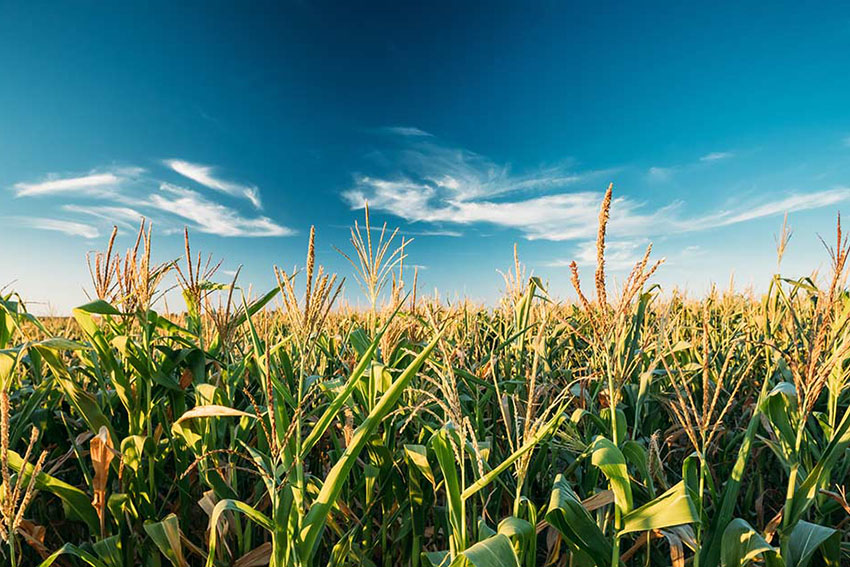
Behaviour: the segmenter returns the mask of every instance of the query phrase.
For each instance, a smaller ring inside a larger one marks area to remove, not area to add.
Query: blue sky
[[[63,312],[86,300],[86,251],[103,248],[113,223],[120,227],[119,248],[130,246],[138,214],[153,220],[155,257],[163,261],[181,255],[181,228],[189,226],[195,248],[216,253],[227,271],[244,264],[243,281],[264,289],[273,283],[271,267],[301,264],[310,225],[317,225],[319,262],[349,277],[348,265],[331,246],[347,249],[347,230],[368,198],[375,220],[396,226],[415,240],[408,250],[425,289],[492,302],[503,283],[496,270],[508,268],[514,241],[529,268],[549,281],[555,295],[568,296],[567,262],[575,258],[589,275],[598,202],[609,181],[616,184],[609,259],[612,270],[624,270],[650,241],[667,261],[657,278],[667,290],[677,286],[702,294],[712,280],[725,286],[733,271],[739,286],[763,287],[775,267],[774,238],[786,210],[795,233],[783,269],[800,276],[826,263],[818,235],[832,236],[836,215],[850,200],[850,7],[751,3],[705,7],[677,4],[465,3],[378,3],[149,3],[135,7],[89,2],[63,5],[7,2],[0,5],[0,191],[0,287],[10,283],[39,311]],[[355,302],[359,293],[352,283],[346,293]]]

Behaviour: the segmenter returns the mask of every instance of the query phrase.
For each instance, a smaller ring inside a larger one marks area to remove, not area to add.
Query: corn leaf
[[[315,501],[304,519],[302,531],[302,550],[301,557],[311,557],[315,551],[319,536],[323,530],[329,513],[340,493],[347,477],[357,458],[373,433],[386,415],[393,407],[414,376],[436,346],[442,334],[441,331],[410,364],[401,375],[384,394],[368,416],[354,432],[351,440],[343,454],[329,472]]]
[[[699,518],[694,505],[687,493],[684,481],[679,483],[650,502],[630,512],[623,517],[623,526],[620,535],[641,531],[656,529],[699,522]]]
[[[736,518],[729,523],[723,534],[722,540],[721,565],[725,567],[743,567],[760,556],[765,557],[776,557],[778,551],[764,540],[764,538],[742,519]]]
[[[464,508],[459,477],[452,442],[457,445],[459,441],[456,434],[450,426],[443,426],[432,439],[432,445],[442,472],[445,486],[448,505],[449,519],[454,550],[463,550],[466,546],[466,539],[465,534],[466,530]]]
[[[214,563],[218,529],[214,527],[218,525],[220,516],[226,511],[238,512],[244,515],[251,520],[271,533],[275,528],[274,523],[266,516],[251,506],[241,501],[230,499],[225,499],[218,502],[215,506],[210,516],[209,527],[209,540],[208,555],[206,565],[208,567],[213,567]]]
[[[451,563],[450,567],[519,567],[519,561],[509,538],[503,534],[497,534],[487,539],[477,543],[458,554]]]
[[[149,535],[158,548],[175,567],[187,567],[188,564],[183,555],[180,533],[179,520],[175,514],[170,514],[160,522],[145,522],[144,527],[145,532]]]
[[[580,551],[587,555],[600,567],[610,567],[612,548],[611,542],[606,538],[590,514],[581,504],[581,500],[570,487],[568,482],[564,476],[560,474],[556,476],[550,500],[549,509],[545,517],[547,522],[557,530],[572,549]]]
[[[631,485],[624,455],[609,439],[597,435],[591,446],[591,463],[600,469],[608,480],[615,497],[615,504],[624,515],[631,511],[633,505]]]
[[[91,502],[90,496],[78,489],[46,473],[42,472],[36,476],[35,483],[36,489],[52,493],[63,501],[74,515],[88,526],[91,534],[97,534],[99,529],[99,520],[98,515]],[[33,471],[33,467],[29,462],[25,465],[20,455],[10,449],[7,454],[9,466],[12,470],[20,473],[22,468],[26,469],[24,475],[29,478]]]
[[[832,528],[803,521],[799,521],[795,526],[790,535],[788,549],[790,555],[787,559],[787,567],[806,567],[810,564],[817,549],[822,549],[826,564],[837,567],[839,563],[840,550],[839,545],[841,533]]]

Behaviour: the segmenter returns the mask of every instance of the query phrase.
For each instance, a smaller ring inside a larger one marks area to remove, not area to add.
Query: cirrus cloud
[[[184,177],[209,188],[234,196],[248,199],[257,210],[262,208],[258,187],[241,184],[220,179],[214,175],[215,168],[178,159],[164,160],[165,165]]]
[[[249,218],[243,216],[233,209],[211,201],[195,191],[163,182],[160,187],[161,194],[151,194],[148,203],[153,207],[192,222],[195,228],[202,232],[221,236],[262,237],[293,235],[294,231],[278,224],[265,216]]]
[[[80,236],[86,238],[95,238],[99,236],[99,232],[96,227],[82,223],[58,219],[37,217],[15,217],[13,220],[19,225],[28,228],[58,232],[71,236]]]
[[[388,213],[407,221],[459,226],[487,225],[519,231],[526,239],[559,241],[591,238],[596,233],[596,218],[604,192],[573,189],[578,186],[591,184],[604,187],[604,179],[611,176],[613,170],[577,171],[567,166],[552,166],[516,173],[507,164],[499,164],[483,156],[463,149],[444,146],[431,139],[410,141],[406,138],[399,148],[378,152],[377,168],[384,170],[381,174],[356,175],[353,186],[341,192],[342,199],[353,209],[362,208],[368,202],[370,208]],[[678,199],[654,208],[625,194],[614,199],[608,233],[616,237],[650,236],[660,234],[690,232],[740,223],[778,214],[830,206],[850,199],[850,188],[839,187],[816,191],[787,193],[779,198],[768,193],[732,208],[695,215],[685,215],[685,203]],[[674,168],[653,167],[648,172],[654,180],[668,180]],[[732,157],[730,151],[704,155],[702,161],[715,161]]]
[[[18,197],[27,197],[65,193],[107,194],[122,181],[122,177],[112,173],[94,173],[75,177],[59,178],[51,176],[41,182],[17,183],[13,186]]]
[[[61,210],[61,217],[72,215],[128,228],[143,218],[154,220],[167,231],[174,231],[186,224],[199,231],[224,237],[274,237],[294,234],[293,230],[282,225],[267,216],[247,214],[232,206],[217,202],[211,195],[164,182],[143,168],[125,167],[96,170],[84,174],[60,176],[52,173],[40,181],[15,183],[11,188],[18,197],[50,196],[55,208]],[[206,188],[248,199],[256,209],[260,207],[259,190],[253,186],[231,183],[212,176],[213,168],[195,164],[182,160],[166,160],[165,164],[176,172]],[[37,229],[57,231],[88,238],[96,237],[99,232],[95,226],[72,219],[61,218],[27,217],[27,225]]]

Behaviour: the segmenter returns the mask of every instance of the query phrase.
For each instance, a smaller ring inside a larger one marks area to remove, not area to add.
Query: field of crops
[[[0,508],[3,565],[179,566],[533,566],[692,565],[696,567],[850,565],[850,506],[844,496],[850,468],[850,296],[845,291],[848,245],[839,228],[825,251],[832,271],[800,279],[772,278],[763,297],[716,291],[697,301],[662,292],[651,283],[659,264],[647,253],[620,285],[613,285],[604,270],[605,229],[611,201],[610,190],[601,206],[596,273],[565,272],[579,300],[557,303],[547,293],[547,284],[526,273],[519,259],[507,271],[500,305],[447,304],[417,292],[413,273],[403,265],[416,248],[391,231],[358,224],[343,251],[351,261],[351,273],[337,277],[316,266],[312,230],[303,267],[293,273],[275,268],[278,285],[264,295],[250,294],[237,277],[220,278],[215,264],[186,245],[185,257],[162,265],[151,262],[150,229],[143,226],[133,248],[119,256],[113,238],[104,252],[90,255],[91,299],[68,319],[38,320],[10,289],[0,295],[0,381],[2,497]],[[175,282],[186,306],[167,314],[158,299]],[[370,309],[350,310],[338,299],[344,282],[349,298],[362,292]],[[778,236],[779,262],[789,235]]]

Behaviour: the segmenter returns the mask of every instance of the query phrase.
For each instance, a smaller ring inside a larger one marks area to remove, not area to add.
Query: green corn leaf
[[[92,546],[97,555],[107,567],[124,567],[124,560],[122,550],[122,543],[120,537],[116,535],[102,539],[94,543]]]
[[[818,489],[824,478],[828,477],[836,461],[850,445],[850,406],[845,411],[844,415],[816,464],[794,493],[792,499],[790,512],[786,524],[791,526],[801,519],[805,513],[815,500]]]
[[[53,349],[43,347],[34,347],[54,373],[54,380],[60,386],[68,401],[85,421],[92,432],[97,432],[102,427],[106,427],[110,434],[114,445],[118,445],[121,441],[117,438],[111,422],[104,414],[95,397],[78,386],[73,380],[65,364]]]
[[[629,440],[624,443],[621,449],[624,456],[627,462],[637,469],[641,477],[645,482],[651,498],[655,497],[655,489],[648,465],[648,457],[645,448],[634,440]]]
[[[701,567],[715,567],[719,564],[722,545],[722,536],[732,519],[747,462],[751,451],[753,442],[763,413],[764,401],[768,393],[769,381],[764,379],[758,403],[749,421],[747,429],[741,442],[731,474],[723,489],[720,510],[710,521],[707,536],[700,551]]]
[[[464,501],[489,484],[500,474],[509,467],[524,454],[532,450],[539,442],[550,434],[559,426],[563,419],[558,411],[555,416],[538,430],[527,442],[495,467],[474,483],[464,490],[461,496]]]
[[[769,418],[769,422],[779,440],[783,455],[786,460],[790,460],[793,456],[796,439],[796,434],[791,422],[792,416],[797,407],[797,394],[793,383],[781,382],[774,387],[767,395],[763,403],[765,412]]]
[[[362,355],[342,391],[332,400],[302,444],[302,455],[306,455],[324,434],[345,403],[356,388],[362,376],[371,363],[382,337],[397,313],[401,306],[399,305],[386,321]]]
[[[466,546],[466,529],[464,507],[458,471],[458,465],[455,460],[455,455],[452,445],[452,440],[457,445],[459,441],[455,432],[450,426],[444,426],[433,438],[431,443],[443,475],[444,483],[447,495],[449,514],[449,521],[451,525],[451,537],[453,541],[452,550],[463,550]]]
[[[61,555],[69,555],[77,557],[91,567],[111,567],[92,554],[72,544],[67,543],[40,563],[38,567],[50,567]]]
[[[695,451],[685,458],[682,467],[682,478],[685,485],[686,492],[692,503],[693,503],[699,517],[702,519],[700,486],[700,473],[701,475],[699,456]]]
[[[153,454],[154,448],[154,444],[152,440],[146,436],[136,435],[126,437],[121,443],[120,450],[122,457],[122,462],[123,466],[137,472],[141,466],[143,456]]]
[[[215,563],[215,553],[217,537],[217,529],[215,528],[218,524],[221,514],[227,511],[239,512],[251,520],[271,533],[275,531],[275,525],[269,518],[251,506],[241,501],[230,499],[225,499],[218,502],[214,508],[209,520],[209,541],[207,562],[205,567],[213,567]]]
[[[500,533],[475,544],[458,554],[451,563],[449,567],[519,567],[519,561],[509,538],[505,535]]]
[[[46,473],[42,472],[37,475],[35,482],[36,489],[51,493],[58,497],[65,503],[76,518],[86,523],[92,534],[99,533],[99,519],[96,511],[91,502],[91,497],[82,491]],[[28,479],[35,468],[29,463],[24,464],[20,455],[10,449],[7,454],[9,467],[20,474],[23,467],[25,471],[22,476]]]
[[[513,540],[528,540],[535,536],[535,528],[530,522],[514,516],[510,516],[500,521],[496,532],[506,535]]]
[[[406,444],[404,447],[405,456],[409,463],[414,465],[421,473],[432,485],[436,486],[436,480],[427,457],[427,451],[426,447],[422,445]]]
[[[329,472],[315,501],[304,519],[302,526],[302,558],[311,557],[314,553],[320,535],[324,528],[329,513],[340,493],[346,479],[358,456],[383,419],[392,409],[414,376],[436,346],[442,334],[442,330],[410,364],[385,393],[364,421],[354,432],[351,440],[343,454]]]
[[[617,436],[618,442],[622,443],[625,439],[627,434],[627,419],[623,410],[618,408],[614,414],[617,421]],[[600,412],[600,417],[605,423],[604,431],[608,432],[612,431],[611,424],[611,413],[610,408],[603,408]]]
[[[604,535],[590,514],[581,504],[581,500],[570,487],[564,475],[558,474],[555,480],[548,511],[545,517],[547,522],[558,530],[571,549],[580,551],[588,556],[600,567],[611,567],[612,544]]]
[[[530,522],[515,516],[509,516],[501,521],[497,528],[497,532],[506,536],[510,539],[515,551],[517,557],[525,557],[533,565],[533,555],[536,549],[536,535],[535,526]]]
[[[188,565],[183,555],[183,551],[180,536],[181,536],[178,518],[174,513],[167,515],[161,522],[145,522],[144,526],[144,530],[153,541],[166,558],[176,567],[187,567]]]
[[[743,567],[760,556],[776,558],[778,551],[764,540],[764,538],[742,519],[736,518],[729,523],[723,534],[722,540],[721,565],[725,567]]]
[[[478,533],[477,541],[482,541],[497,534],[498,532],[490,527],[484,519],[485,518],[479,518],[477,523]]]
[[[631,485],[624,455],[608,438],[597,436],[591,446],[591,463],[600,469],[608,480],[615,497],[615,504],[624,516],[632,510],[633,504]]]
[[[623,526],[620,535],[646,530],[657,529],[686,524],[696,523],[700,520],[697,511],[687,492],[684,481],[679,483],[655,499],[644,505],[631,511],[622,518]]]
[[[449,551],[436,551],[434,552],[423,552],[421,555],[421,560],[426,567],[449,567],[451,563],[451,555]]]
[[[839,563],[840,550],[839,546],[841,533],[832,528],[803,521],[798,521],[790,535],[788,549],[790,555],[787,559],[787,567],[807,567],[811,562],[817,550],[822,549],[826,565],[838,567]]]
[[[131,412],[135,411],[133,395],[131,385],[124,373],[123,365],[117,358],[112,346],[98,325],[92,314],[120,314],[115,308],[104,301],[100,300],[72,310],[72,314],[75,320],[89,340],[97,354],[97,363],[103,371],[109,374],[116,389],[116,393],[127,410]],[[112,340],[123,338],[125,343],[130,338],[126,337],[116,337]]]
[[[180,424],[186,420],[199,418],[222,417],[246,417],[252,419],[258,418],[253,414],[225,406],[217,405],[201,405],[185,412],[175,423],[175,425]]]
[[[0,388],[8,389],[10,381],[20,358],[21,349],[5,349],[0,352]]]
[[[604,433],[609,429],[605,421],[600,416],[581,408],[576,408],[570,416],[570,422],[577,426],[579,425],[582,420],[586,418],[589,419],[600,434]]]

